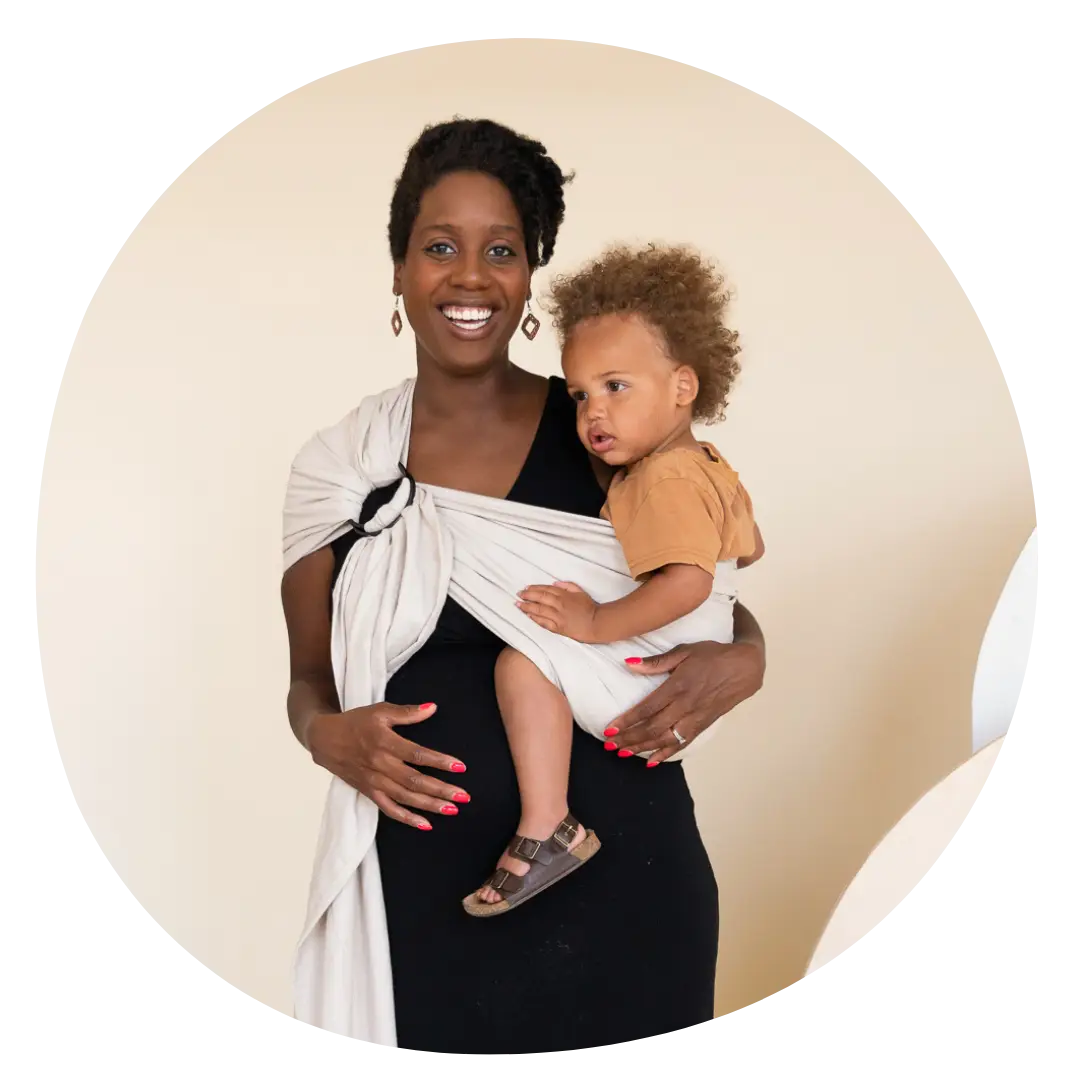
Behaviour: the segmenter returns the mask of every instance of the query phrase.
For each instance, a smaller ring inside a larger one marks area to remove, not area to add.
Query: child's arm
[[[763,553],[762,537],[753,522],[750,499],[732,473],[729,488],[689,476],[671,475],[652,483],[641,500],[612,510],[611,521],[633,577],[649,576],[629,595],[607,604],[598,604],[576,584],[561,581],[549,586],[531,586],[519,593],[519,607],[540,626],[584,643],[597,644],[620,641],[659,629],[698,608],[711,595],[715,562],[752,548],[748,527],[753,526],[752,552],[740,565],[748,565]]]
[[[520,593],[518,606],[541,626],[584,643],[595,644],[615,642],[641,635],[665,626],[699,607],[712,593],[713,577],[705,569],[691,564],[668,564],[655,571],[634,591],[618,600],[599,605],[574,583],[561,582],[551,586],[531,586]]]

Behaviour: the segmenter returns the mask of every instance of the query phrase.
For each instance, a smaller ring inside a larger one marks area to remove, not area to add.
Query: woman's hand
[[[425,831],[433,828],[427,819],[406,809],[412,807],[446,815],[458,814],[457,804],[469,802],[469,795],[462,789],[420,772],[413,766],[424,766],[457,773],[465,772],[465,765],[453,758],[427,749],[397,734],[395,726],[417,723],[433,715],[436,705],[408,706],[384,702],[339,713],[325,713],[312,717],[307,729],[307,743],[314,761],[370,798],[382,812],[399,821]]]
[[[635,706],[615,719],[605,733],[610,739],[609,745],[624,757],[652,750],[647,765],[652,767],[684,748],[717,719],[759,690],[763,682],[765,663],[763,642],[741,640],[730,645],[707,641],[680,646],[663,654],[644,658],[632,658],[631,669],[645,675],[671,673],[664,682]],[[672,733],[674,727],[685,742],[681,744]]]

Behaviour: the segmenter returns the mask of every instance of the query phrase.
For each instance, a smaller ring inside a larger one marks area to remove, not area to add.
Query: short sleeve
[[[749,493],[738,481],[733,488],[718,491],[718,498],[722,511],[718,560],[744,557],[752,555],[756,549],[756,540],[753,507]]]
[[[669,564],[688,564],[698,566],[711,574],[715,573],[720,547],[719,520],[722,516],[722,508],[714,493],[689,478],[674,476],[654,482],[637,505],[618,503],[611,507],[611,521],[632,575],[636,579]]]

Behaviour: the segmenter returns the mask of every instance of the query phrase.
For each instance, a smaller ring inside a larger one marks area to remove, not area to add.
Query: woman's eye
[[[509,258],[514,256],[515,252],[507,245],[496,245],[489,249],[491,255],[496,258]]]

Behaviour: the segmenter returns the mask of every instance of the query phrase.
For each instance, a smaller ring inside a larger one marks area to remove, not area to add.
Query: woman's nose
[[[453,264],[452,283],[461,286],[476,289],[484,286],[489,282],[488,266],[481,253],[464,252]]]

